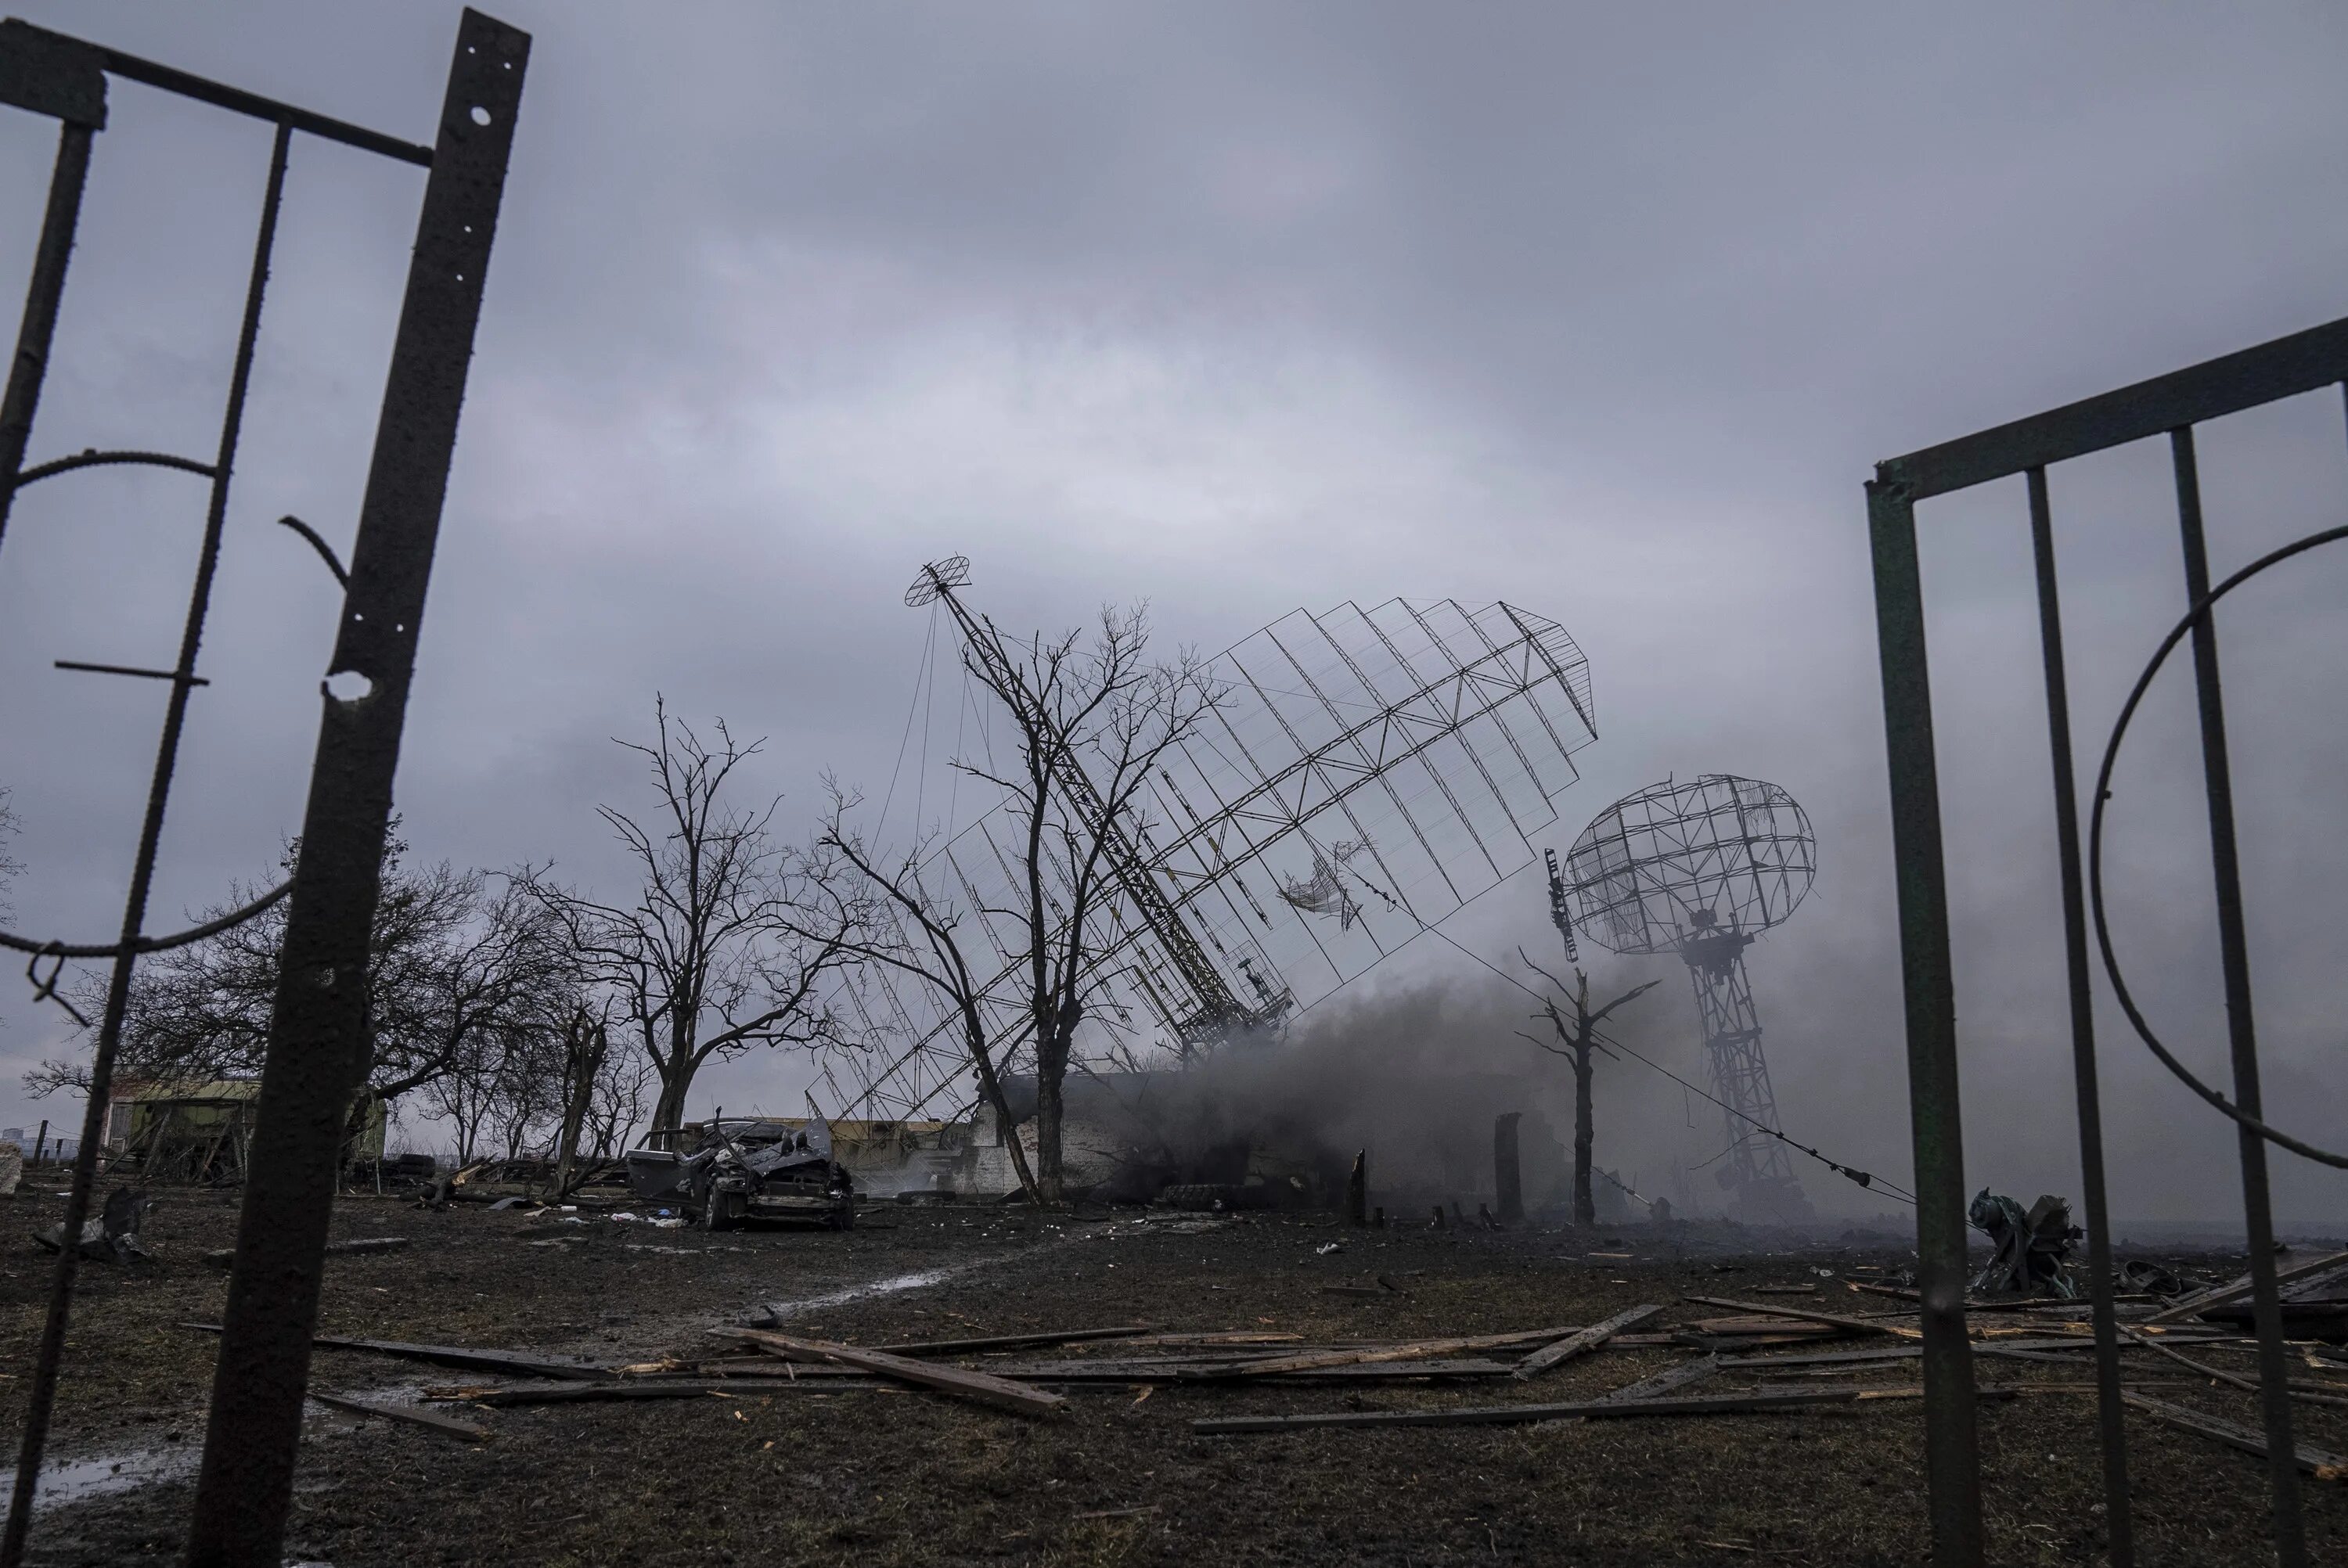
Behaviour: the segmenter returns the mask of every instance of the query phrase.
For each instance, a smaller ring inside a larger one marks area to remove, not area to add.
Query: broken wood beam
[[[722,1397],[749,1399],[790,1392],[824,1393],[895,1389],[902,1386],[886,1378],[860,1375],[833,1378],[808,1378],[796,1382],[786,1379],[669,1378],[597,1383],[555,1381],[470,1390],[443,1397],[488,1407]]]
[[[2159,1325],[2191,1317],[2210,1307],[2225,1305],[2252,1294],[2254,1287],[2248,1276],[2233,1284],[2191,1296],[2143,1320],[2146,1326]],[[2278,1287],[2329,1272],[2335,1267],[2348,1267],[2348,1252],[2343,1252],[2288,1269],[2279,1270],[2275,1277]]]
[[[1514,1380],[1527,1380],[1550,1368],[1602,1345],[1616,1333],[1646,1321],[1664,1309],[1661,1304],[1634,1306],[1600,1322],[1551,1343],[1526,1357],[1512,1374]]]
[[[1883,1335],[1921,1341],[1921,1329],[1896,1327],[1876,1320],[1851,1317],[1787,1306],[1772,1306],[1725,1298],[1689,1295],[1683,1298],[1692,1303],[1764,1317],[1787,1317],[1801,1321],[1828,1325],[1855,1334]]]
[[[2131,1390],[2122,1389],[2122,1401],[2167,1425],[2199,1434],[2261,1458],[2269,1452],[2264,1434],[2256,1430],[2194,1410],[2154,1399]],[[2292,1457],[2297,1468],[2322,1481],[2348,1481],[2348,1461],[2338,1456],[2302,1445],[2296,1447]]]
[[[802,1338],[769,1330],[736,1328],[711,1332],[756,1345],[767,1351],[793,1359],[833,1362],[1017,1413],[1032,1415],[1057,1412],[1066,1404],[1064,1397],[993,1375],[853,1347]]]
[[[1699,1398],[1583,1401],[1567,1404],[1496,1406],[1433,1410],[1314,1413],[1283,1416],[1204,1418],[1191,1421],[1192,1431],[1204,1435],[1231,1435],[1333,1428],[1530,1424],[1560,1419],[1727,1414],[1769,1411],[1875,1400],[1913,1399],[1921,1392],[1912,1389],[1841,1389],[1756,1393]],[[2000,1398],[1996,1391],[1984,1389],[1977,1398]]]
[[[2133,1332],[2130,1327],[2122,1325],[2119,1331],[2124,1337],[2208,1378],[2248,1391],[2260,1392],[2263,1387],[2259,1379],[2219,1368],[2193,1360],[2168,1346],[2148,1337]],[[2308,1402],[2348,1408],[2348,1397],[2307,1389],[2303,1385],[2287,1378],[2285,1386],[2290,1397]]]
[[[1596,1403],[1610,1404],[1649,1399],[1691,1384],[1716,1372],[1725,1364],[1717,1355],[1708,1355],[1698,1359],[1679,1364],[1639,1381],[1600,1396]]]
[[[318,1335],[312,1339],[315,1348],[356,1350],[461,1368],[582,1380],[605,1380],[618,1376],[609,1368],[523,1351],[465,1348]],[[182,1323],[183,1327],[217,1334],[221,1326],[202,1323]]]
[[[906,1356],[954,1355],[1045,1347],[1085,1341],[1131,1338],[1150,1333],[1151,1325],[1135,1324],[1116,1327],[983,1337],[959,1339],[891,1343],[871,1348],[884,1353]]]
[[[1452,1354],[1458,1351],[1495,1349],[1520,1344],[1529,1337],[1544,1341],[1561,1337],[1578,1331],[1569,1327],[1537,1331],[1419,1340],[1344,1349],[1309,1352],[1262,1359],[1231,1368],[1229,1376],[1250,1378],[1339,1366],[1415,1359]]]
[[[329,1408],[410,1425],[470,1441],[482,1441],[491,1435],[486,1428],[434,1412],[404,1406],[395,1406],[310,1389],[307,1398]]]

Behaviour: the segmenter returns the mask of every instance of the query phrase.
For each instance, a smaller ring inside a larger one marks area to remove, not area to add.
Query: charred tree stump
[[[1519,1129],[1521,1112],[1506,1112],[1495,1119],[1495,1156],[1496,1196],[1498,1216],[1503,1223],[1517,1223],[1524,1218],[1520,1173]]]

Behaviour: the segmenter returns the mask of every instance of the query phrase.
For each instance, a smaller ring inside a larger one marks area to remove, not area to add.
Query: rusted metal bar
[[[1952,973],[1924,617],[1911,488],[1880,466],[1878,478],[1867,487],[1892,814],[1918,1214],[1918,1246],[1926,1408],[1926,1461],[1932,1559],[1941,1568],[1978,1568],[1984,1559],[1974,1380],[1963,1312],[1967,1278],[1965,1202]]]
[[[2194,623],[2191,638],[2225,999],[2236,1103],[2247,1116],[2263,1117],[2220,674],[2213,615],[2204,609]],[[2271,1525],[2279,1568],[2301,1568],[2306,1561],[2305,1533],[2281,1331],[2266,1144],[2258,1132],[2237,1123],[2263,1414],[2272,1492]],[[2210,589],[2192,427],[2188,425],[2171,432],[2171,445],[2188,605],[2200,605]]]
[[[1913,502],[2175,430],[2348,379],[2348,319],[2343,319],[1912,453],[1879,466],[1904,482]]]
[[[4,25],[29,43],[60,46],[86,52],[104,71],[206,104],[417,166],[429,167],[433,149],[202,77],[101,45],[88,43],[12,19]]]
[[[4,539],[13,500],[22,482],[20,477],[50,353],[86,181],[95,127],[68,121],[62,126],[45,216],[5,393],[0,399],[0,539]],[[102,77],[99,102],[102,120]]]
[[[366,1068],[368,946],[410,680],[489,253],[503,189],[530,44],[527,34],[469,9],[462,17],[418,227],[326,691],[282,953],[277,991],[191,1533],[189,1562],[197,1568],[278,1562],[291,1489],[345,1119]]]
[[[2135,1559],[2107,1200],[2075,769],[2049,493],[2044,467],[2036,466],[2027,477],[2052,764],[2084,1204],[2086,1224],[2097,1378],[2097,1405],[2109,1557],[2112,1568],[2133,1568]]]

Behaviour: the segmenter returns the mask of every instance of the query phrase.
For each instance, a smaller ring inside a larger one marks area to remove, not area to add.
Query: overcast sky
[[[969,554],[974,600],[1008,627],[1073,625],[1106,600],[1148,597],[1162,637],[1217,650],[1290,610],[1403,596],[1514,602],[1565,623],[1591,657],[1601,733],[1545,842],[1561,849],[1607,801],[1669,774],[1730,770],[1785,784],[1820,833],[1818,890],[1751,958],[1785,1123],[1799,1137],[1905,1181],[1910,1161],[1863,484],[1875,460],[2348,313],[2348,15],[2336,6],[1851,5],[504,5],[536,38],[423,638],[397,795],[417,856],[494,867],[532,858],[616,893],[622,870],[592,807],[643,804],[637,770],[609,737],[644,733],[654,696],[771,740],[753,782],[800,823],[824,768],[880,786],[896,756],[928,627],[900,594],[926,559]],[[263,874],[299,817],[336,597],[314,559],[271,520],[293,511],[348,547],[423,174],[297,138],[242,460],[149,928]],[[1970,1178],[2024,1196],[2077,1187],[2026,518],[2018,479],[1923,508],[1958,938]],[[23,819],[13,929],[95,941],[117,924],[162,702],[153,684],[53,671],[54,658],[169,665],[203,509],[195,480],[117,469],[28,491],[0,548],[0,775]],[[120,82],[98,147],[33,459],[95,445],[211,454],[269,147],[267,128]],[[2225,630],[2271,1104],[2296,1132],[2348,1145],[2338,993],[2348,566],[2320,556],[2247,594]],[[458,8],[404,5],[20,5],[26,18],[417,140],[430,140]],[[2134,744],[2115,809],[2116,909],[2124,950],[2187,1059],[2222,1080],[2224,1053],[2188,692],[2169,682]],[[2054,475],[2084,768],[2143,655],[2183,605],[2165,446],[2152,442]],[[2341,516],[2348,445],[2337,391],[2227,421],[2202,440],[2217,570]],[[2143,1216],[2238,1213],[2233,1138],[2105,1020],[2116,1209]],[[1677,1089],[1617,1068],[1601,1160],[1651,1171],[1717,1152],[1713,1124],[1684,1130]],[[12,110],[0,120],[1,295],[26,278],[55,132]],[[0,1122],[77,1114],[21,1092],[22,1069],[67,1044],[59,1013],[0,989]],[[1552,938],[1529,876],[1464,912],[1455,934],[1492,958]],[[796,1063],[753,1061],[705,1077],[695,1105],[795,1100]],[[2348,1178],[2279,1157],[2279,1207],[2312,1218],[2348,1209]],[[1673,973],[1645,1027],[1679,1071],[1698,1072],[1692,1004]],[[1475,974],[1458,954],[1425,942],[1375,985]]]

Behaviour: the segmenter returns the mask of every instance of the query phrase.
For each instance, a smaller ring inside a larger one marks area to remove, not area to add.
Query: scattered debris
[[[2122,1325],[2119,1331],[2130,1340],[2211,1379],[2250,1391],[2258,1392],[2262,1387],[2258,1380],[2195,1361],[2169,1346],[2134,1331],[2131,1326]],[[2348,1408],[2348,1398],[2311,1389],[2300,1382],[2293,1381],[2286,1385],[2291,1397],[2311,1402]]]
[[[2253,1286],[2247,1273],[2225,1286],[2199,1292],[2173,1303],[2169,1307],[2144,1320],[2147,1327],[2165,1324],[2199,1315],[2251,1296]],[[2332,1255],[2290,1269],[2280,1270],[2276,1276],[2279,1287],[2322,1278],[2336,1269],[2348,1269],[2348,1251]]]
[[[486,1428],[431,1411],[408,1407],[389,1405],[309,1389],[308,1399],[330,1408],[417,1427],[469,1441],[482,1441],[491,1435]]]
[[[2118,1284],[2123,1290],[2167,1297],[2181,1295],[2186,1288],[2182,1280],[2164,1266],[2144,1260],[2127,1260],[2119,1266],[2116,1276]]]
[[[1660,1304],[1633,1307],[1537,1350],[1521,1361],[1511,1376],[1518,1380],[1525,1380],[1600,1346],[1622,1330],[1645,1321],[1664,1310]]]
[[[1856,1334],[1882,1335],[1921,1340],[1921,1329],[1896,1327],[1879,1320],[1856,1318],[1790,1307],[1771,1307],[1728,1299],[1688,1295],[1684,1299],[1700,1305],[1720,1307],[1750,1314],[1766,1320],[1772,1317],[1787,1318],[1807,1323],[1821,1324]]]
[[[2264,1459],[2269,1452],[2263,1434],[2243,1426],[2124,1389],[2121,1397],[2126,1403],[2165,1424],[2204,1436]],[[2320,1481],[2348,1481],[2348,1461],[2338,1456],[2300,1445],[2292,1455],[2298,1468]]]
[[[126,1264],[153,1260],[139,1240],[139,1231],[153,1202],[144,1191],[124,1187],[109,1193],[100,1214],[85,1221],[78,1241],[79,1255],[88,1260],[108,1264]],[[53,1255],[63,1250],[65,1228],[62,1220],[31,1238]]]
[[[1041,1347],[1117,1338],[1130,1338],[1150,1333],[1150,1325],[1136,1325],[932,1341],[890,1343],[872,1348],[891,1354],[910,1356],[951,1355]],[[774,1327],[770,1313],[768,1322],[750,1326],[760,1327]]]
[[[767,1329],[714,1329],[710,1332],[747,1341],[772,1353],[798,1360],[829,1361],[1024,1414],[1055,1413],[1065,1406],[1065,1398],[988,1374],[827,1342],[806,1339]]]
[[[2067,1299],[2077,1295],[2067,1268],[2073,1244],[2085,1234],[2071,1223],[2067,1201],[2044,1194],[2025,1212],[2016,1201],[1983,1189],[1975,1196],[1967,1213],[1971,1225],[1990,1237],[1995,1248],[1992,1260],[1973,1279],[1971,1289],[1981,1294],[2035,1296],[2049,1294]]]
[[[1425,1358],[1459,1351],[1498,1348],[1521,1344],[1529,1337],[1547,1342],[1580,1332],[1572,1327],[1537,1330],[1530,1336],[1521,1333],[1422,1339],[1385,1346],[1374,1346],[1302,1353],[1263,1359],[1239,1370],[1241,1376],[1252,1377],[1336,1367]]]

